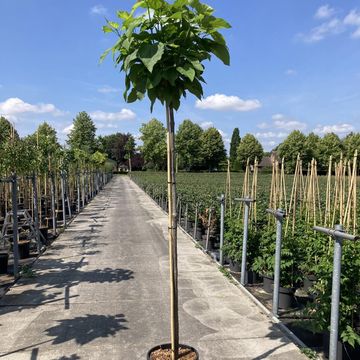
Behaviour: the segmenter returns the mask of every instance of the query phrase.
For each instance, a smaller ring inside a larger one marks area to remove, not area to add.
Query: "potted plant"
[[[231,27],[225,20],[213,16],[213,9],[197,0],[177,0],[171,3],[164,0],[142,0],[135,3],[130,12],[118,10],[117,15],[122,24],[110,21],[102,28],[104,32],[115,33],[118,37],[115,45],[104,53],[101,59],[111,52],[116,65],[120,65],[120,69],[125,72],[125,89],[124,98],[129,103],[142,99],[146,94],[151,101],[151,111],[157,99],[166,107],[167,135],[167,160],[168,182],[169,222],[170,272],[171,302],[171,355],[173,360],[178,359],[179,353],[177,270],[177,225],[176,202],[175,159],[174,110],[179,110],[181,98],[189,92],[201,99],[203,95],[202,85],[204,68],[203,62],[210,59],[212,55],[217,56],[224,64],[229,64],[229,54],[224,38],[218,30]]]

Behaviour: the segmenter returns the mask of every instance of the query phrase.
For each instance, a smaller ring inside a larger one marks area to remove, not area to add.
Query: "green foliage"
[[[142,125],[140,129],[141,135],[141,140],[144,142],[141,148],[146,164],[147,168],[153,168],[157,170],[165,169],[166,165],[166,130],[163,125],[160,121],[154,118],[147,123]]]
[[[70,146],[71,150],[77,149],[82,150],[89,154],[95,153],[96,149],[96,142],[95,138],[96,128],[90,116],[84,111],[78,114],[74,120],[73,124],[73,128],[70,132],[68,136],[68,141],[67,141]]]
[[[236,171],[240,170],[240,165],[237,159],[237,151],[240,144],[241,139],[240,136],[239,128],[235,128],[233,131],[230,144],[229,161],[230,159],[231,169],[232,171]]]
[[[61,147],[58,142],[57,137],[56,130],[45,122],[39,126],[36,132],[26,138],[28,146],[32,147],[35,153],[35,169],[41,173],[45,173],[56,169],[60,157]]]
[[[224,254],[234,261],[241,262],[242,256],[243,229],[243,220],[237,217],[233,217],[227,216],[225,223],[224,244],[223,248]],[[259,254],[259,239],[260,241],[259,233],[255,231],[255,227],[250,227],[248,232],[247,261],[247,268],[249,269],[253,264],[254,260]]]
[[[352,159],[353,155],[354,157],[355,150],[357,150],[360,156],[360,133],[354,133],[352,132],[346,136],[343,140],[343,145],[344,153],[347,159]]]
[[[337,162],[340,160],[341,154],[343,150],[343,146],[341,141],[337,135],[333,133],[328,133],[320,140],[319,147],[319,165],[321,170],[326,171],[328,162],[331,155],[333,159],[333,162]]]
[[[91,155],[91,161],[95,167],[96,168],[98,169],[103,167],[104,166],[107,159],[107,158],[106,154],[102,153],[98,151],[97,151]]]
[[[117,133],[109,135],[99,137],[98,140],[100,147],[101,151],[108,154],[109,158],[115,161],[118,167],[123,163],[124,163],[127,158],[128,151],[127,146],[135,146],[134,139],[130,133],[123,133],[117,132]],[[133,141],[133,143],[130,142]]]
[[[306,150],[305,144],[307,139],[305,135],[299,130],[293,130],[288,136],[278,147],[278,153],[281,158],[285,158],[285,169],[287,173],[294,173],[297,159],[299,154],[301,158],[305,156]]]
[[[229,64],[229,53],[224,39],[219,30],[231,27],[226,21],[213,15],[213,9],[197,0],[177,0],[172,3],[162,0],[140,0],[135,3],[130,13],[125,11],[117,11],[120,23],[109,21],[103,28],[104,33],[114,33],[119,37],[113,47],[105,51],[101,58],[102,61],[108,54],[112,52],[113,60],[125,74],[125,87],[124,98],[129,104],[146,96],[151,100],[151,110],[156,100],[177,110],[182,96],[186,97],[186,92],[190,92],[200,99],[203,94],[202,86],[204,69],[203,60],[210,60],[211,55],[215,55],[225,64]],[[139,13],[137,9],[146,9]]]
[[[319,146],[321,139],[320,137],[312,132],[307,135],[305,142],[305,148],[304,155],[302,159],[303,163],[306,164],[310,162],[313,158],[317,160],[319,160],[320,156],[319,150]]]
[[[226,159],[226,152],[223,140],[221,135],[217,129],[212,127],[203,132],[200,138],[201,146],[201,150],[203,158],[204,163],[204,167],[210,171],[218,168],[221,162]]]
[[[248,158],[250,161],[250,163],[254,163],[255,158],[257,158],[259,162],[260,162],[263,156],[263,150],[262,146],[258,140],[252,135],[250,134],[246,134],[241,140],[239,145],[237,149],[237,159],[240,165],[243,169],[245,169]]]
[[[199,140],[201,138],[203,131],[199,125],[194,123],[190,120],[184,120],[180,125],[178,131],[176,135],[176,145],[177,153],[179,161],[179,166],[181,169],[192,170],[200,168],[203,162],[201,144]]]

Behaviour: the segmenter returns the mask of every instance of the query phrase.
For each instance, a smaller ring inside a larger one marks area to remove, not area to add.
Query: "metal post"
[[[81,204],[80,203],[80,176],[78,172],[77,177],[77,212],[80,213]]]
[[[358,240],[358,237],[350,234],[345,233],[342,225],[335,225],[335,230],[320,227],[316,226],[312,229],[333,237],[335,241],[334,247],[333,270],[332,284],[331,307],[330,334],[329,356],[329,360],[337,360],[338,342],[338,335],[339,313],[340,291],[341,269],[342,243],[344,239],[353,241]]]
[[[61,189],[62,203],[63,219],[63,223],[64,229],[66,226],[66,216],[65,199],[65,192],[64,175],[62,171],[60,176],[61,182]]]
[[[55,178],[53,172],[51,175],[51,201],[52,215],[52,219],[53,235],[56,236],[57,220],[55,206]]]
[[[196,202],[195,209],[195,213],[194,226],[194,230],[193,237],[196,241],[197,240],[196,237],[197,233],[198,217],[198,205]]]
[[[243,202],[245,206],[244,210],[244,214],[243,227],[244,225],[243,234],[242,254],[241,271],[241,277],[240,281],[243,286],[246,285],[247,281],[246,275],[247,271],[246,265],[247,263],[247,249],[248,233],[249,211],[251,202],[252,202],[256,201],[250,198],[236,198],[233,200]]]
[[[40,255],[41,247],[39,229],[39,222],[38,203],[38,195],[37,190],[36,177],[35,173],[34,173],[31,178],[32,181],[33,193],[34,214],[34,219],[37,245],[37,251]]]
[[[18,238],[18,225],[17,204],[17,178],[16,173],[13,173],[11,178],[12,186],[12,204],[13,226],[13,249],[14,263],[13,267],[14,273],[14,277],[16,278],[18,277],[19,267],[19,259]]]
[[[219,259],[220,265],[223,265],[224,263],[223,255],[224,235],[224,226],[225,206],[225,198],[224,194],[221,194],[220,198],[217,199],[220,200],[220,244]]]
[[[185,214],[185,226],[184,224],[185,228],[185,231],[188,232],[188,203],[186,203]]]
[[[285,216],[286,216],[283,210],[279,209],[277,210],[267,209],[266,211],[271,214],[276,218],[277,225],[276,236],[276,246],[275,257],[274,278],[273,301],[272,312],[274,316],[278,317],[279,298],[280,276],[281,254],[282,229],[282,223]]]

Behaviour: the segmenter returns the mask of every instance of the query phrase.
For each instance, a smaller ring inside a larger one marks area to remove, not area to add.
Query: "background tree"
[[[347,159],[352,159],[353,155],[354,157],[355,150],[359,150],[358,151],[360,157],[360,133],[356,133],[352,132],[346,136],[343,140],[343,147],[344,153]]]
[[[200,168],[203,161],[201,149],[201,144],[199,140],[201,138],[203,131],[199,125],[194,123],[190,120],[184,120],[180,125],[178,131],[176,135],[176,144],[179,166],[181,169],[185,169],[189,171]]]
[[[285,169],[287,173],[293,173],[295,170],[298,153],[302,159],[306,154],[305,141],[306,143],[306,136],[302,132],[298,130],[293,130],[288,136],[278,147],[278,153],[281,158],[285,158]]]
[[[343,150],[343,146],[340,139],[337,134],[331,133],[327,133],[329,134],[325,134],[323,138],[321,138],[319,145],[319,164],[320,171],[325,172],[327,171],[330,155],[332,156],[333,162],[337,162],[340,160],[341,154]]]
[[[218,168],[221,162],[226,159],[226,152],[223,140],[221,135],[217,129],[213,127],[211,127],[204,131],[201,136],[201,145],[203,161],[203,166],[210,171]]]
[[[231,168],[232,171],[236,171],[240,170],[240,166],[239,162],[237,158],[237,151],[241,140],[240,135],[239,128],[235,128],[233,131],[230,144],[230,148],[229,157]]]
[[[254,163],[256,157],[260,163],[264,153],[263,148],[259,141],[254,136],[250,134],[246,134],[241,140],[237,150],[237,159],[242,169],[246,169],[247,159],[250,159],[250,163]]]
[[[129,164],[129,170],[131,173],[132,169],[132,159],[134,155],[135,151],[135,141],[134,137],[130,134],[128,134],[128,139],[125,145],[125,153],[126,151],[125,159],[127,159]]]
[[[97,148],[97,144],[95,136],[96,132],[96,128],[90,116],[84,111],[79,113],[76,117],[73,122],[73,128],[69,133],[67,141],[71,149],[79,149],[84,151],[89,154],[91,154],[95,152]]]
[[[143,146],[142,144],[141,149],[145,162],[145,166],[149,168],[153,168],[156,170],[164,170],[166,167],[166,130],[162,123],[154,118],[147,123],[143,124],[140,129],[141,135],[140,139],[143,141]]]
[[[49,172],[56,167],[61,149],[61,147],[58,142],[56,130],[47,123],[45,122],[40,124],[36,132],[28,136],[26,139],[28,146],[32,146],[36,152],[36,170],[41,173]]]
[[[307,135],[305,142],[305,146],[303,159],[302,159],[304,164],[310,163],[313,158],[317,160],[318,162],[319,158],[319,146],[321,139],[320,137],[312,132]]]
[[[98,140],[99,146],[101,151],[108,154],[109,158],[115,161],[118,169],[120,165],[125,163],[127,158],[126,157],[127,154],[126,145],[132,135],[129,133],[126,134],[118,132],[117,133],[109,135],[99,137]]]

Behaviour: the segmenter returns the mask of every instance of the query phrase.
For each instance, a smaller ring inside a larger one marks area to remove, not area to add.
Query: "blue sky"
[[[257,136],[266,150],[270,150],[295,128],[306,132],[314,131],[320,135],[333,130],[342,137],[351,131],[360,131],[360,1],[275,0],[271,1],[209,0],[205,1],[216,9],[215,15],[225,18],[233,25],[232,29],[224,31],[230,49],[231,67],[223,66],[216,58],[206,64],[204,98],[201,103],[190,95],[176,115],[177,124],[187,117],[205,127],[214,126],[220,130],[227,144],[234,127],[238,127],[242,136],[249,132]],[[128,10],[135,0],[0,0],[0,113],[13,121],[21,135],[33,133],[41,122],[47,121],[57,129],[59,138],[64,141],[73,119],[79,111],[86,111],[91,114],[100,134],[109,134],[117,131],[138,134],[140,125],[153,117],[164,120],[164,109],[159,105],[150,113],[148,100],[127,105],[122,98],[124,76],[111,64],[111,58],[99,65],[99,57],[104,50],[112,45],[116,38],[102,33],[101,29],[106,17],[114,20],[116,10]]]

